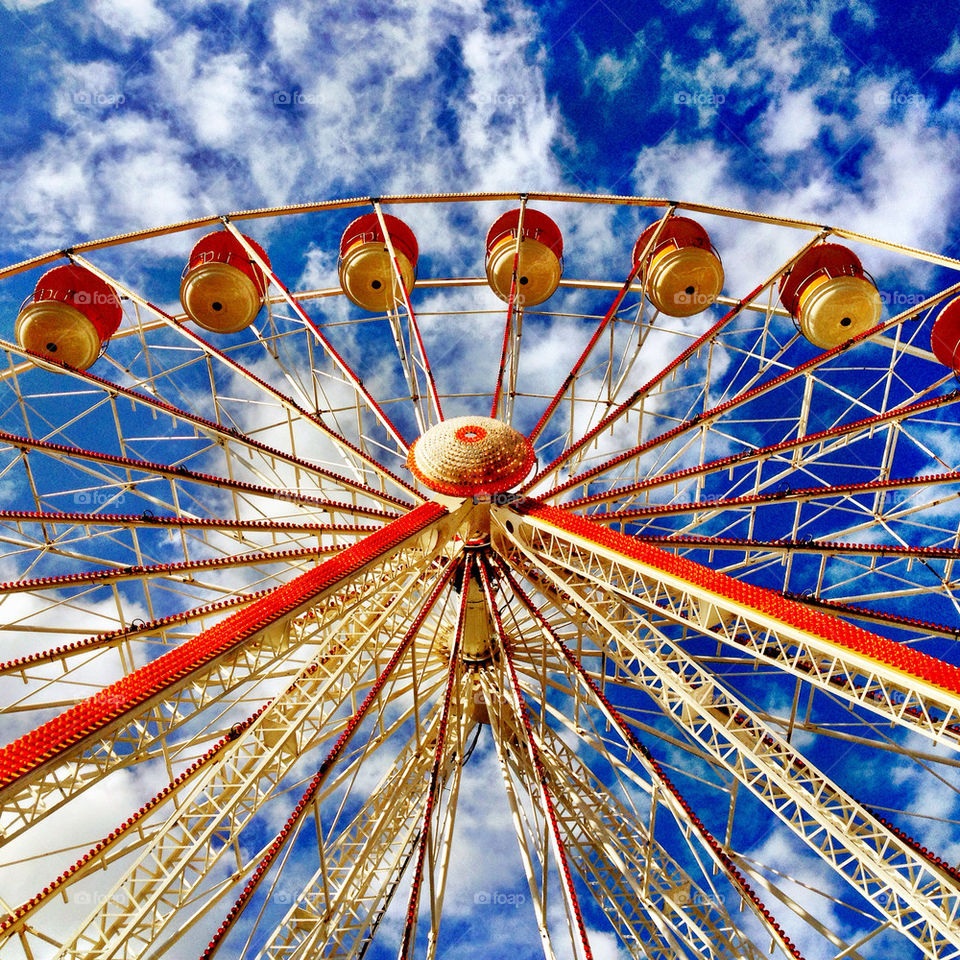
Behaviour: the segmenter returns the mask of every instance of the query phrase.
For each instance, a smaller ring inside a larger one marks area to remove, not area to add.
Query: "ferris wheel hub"
[[[439,493],[454,496],[475,496],[501,493],[521,482],[528,474],[535,460],[532,444],[526,437],[507,424],[489,417],[477,416],[464,416],[445,420],[426,431],[411,447],[407,463],[414,475],[430,489]]]

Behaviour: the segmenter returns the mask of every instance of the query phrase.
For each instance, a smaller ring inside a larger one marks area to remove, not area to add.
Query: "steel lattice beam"
[[[329,439],[349,458],[356,458],[377,475],[419,500],[423,499],[412,487],[380,463],[376,459],[323,422],[319,415],[312,413],[298,404],[184,325],[177,322],[173,317],[97,266],[74,252],[71,256],[72,261],[80,264],[109,284],[120,294],[129,297],[137,306],[153,315],[227,369],[276,401],[299,421],[310,425]],[[281,286],[288,298],[289,293]]]
[[[580,569],[586,571],[596,562],[624,594],[643,604],[647,616],[676,623],[721,641],[834,693],[840,691],[847,699],[940,742],[958,745],[956,726],[960,720],[960,668],[759,587],[748,584],[552,507],[534,507],[526,516],[526,524],[541,535],[540,550],[555,546],[558,558],[574,556],[578,545],[588,544],[592,560],[580,559]]]
[[[187,468],[125,457],[47,441],[43,441],[0,431],[0,443],[18,449],[25,454],[31,450],[55,457],[93,463],[99,466],[139,472],[151,477],[160,476],[172,481],[195,483],[249,495],[282,500],[304,506],[319,508],[332,514],[337,513],[382,519],[395,519],[398,513],[366,505],[342,503],[293,491],[264,486],[191,470]],[[94,473],[100,478],[121,486],[134,485],[138,482],[103,473]]]
[[[321,956],[356,957],[367,947],[373,928],[386,907],[416,849],[434,756],[428,746],[436,739],[439,716],[435,711],[419,733],[415,733],[399,752],[395,761],[347,826],[338,835],[324,842],[319,850],[320,865],[293,900],[287,913],[258,955],[269,960],[296,960]],[[448,739],[445,767],[456,762],[457,737]]]
[[[732,308],[658,373],[623,402],[607,414],[595,425],[525,484],[522,489],[525,493],[556,472],[574,456],[585,449],[606,430],[632,411],[657,388],[662,388],[669,378],[705,345],[711,342],[751,303],[766,289],[770,287],[801,255],[827,234],[823,231],[803,245],[798,252],[741,300],[737,301]],[[622,461],[619,457],[608,461],[589,473],[602,472]],[[551,495],[574,484],[567,483],[550,489]]]
[[[141,853],[104,902],[59,954],[61,958],[139,957],[160,943],[167,952],[183,933],[185,927],[173,925],[181,910],[190,908],[194,919],[213,907],[224,891],[214,886],[212,892],[206,892],[221,860],[234,854],[233,846],[270,800],[296,763],[320,742],[349,732],[350,717],[334,720],[338,711],[374,679],[366,674],[372,662],[385,657],[399,628],[376,620],[356,637],[348,670],[328,662],[304,673],[285,695],[274,701],[241,737],[235,749],[204,778],[178,806],[161,833]],[[237,865],[238,876],[251,876],[264,860],[258,850]],[[423,676],[421,695],[428,698],[438,685],[436,675]],[[406,713],[390,722],[385,739],[409,718]],[[416,609],[417,601],[396,604],[407,617]],[[398,696],[410,693],[406,679],[395,688]],[[297,819],[310,807],[305,800],[297,808]],[[282,840],[289,839],[293,826],[284,827]],[[268,848],[270,857],[276,852],[272,843]],[[314,795],[321,784],[319,778],[313,788]]]
[[[604,720],[613,727],[619,742],[616,747],[626,751],[627,758],[639,761],[657,788],[651,792],[654,809],[659,795],[685,835],[696,837],[703,850],[755,912],[758,918],[769,930],[773,939],[788,956],[802,960],[798,950],[769,912],[734,865],[728,853],[691,808],[647,748],[636,737],[623,718],[610,702],[598,684],[589,676],[581,661],[558,636],[550,623],[533,603],[509,572],[504,571],[506,583],[534,618],[541,638],[548,639],[552,655],[548,659],[541,642],[530,645],[530,637],[524,634],[528,661],[549,663],[552,676],[550,686],[559,693],[558,677],[564,674],[569,684],[569,691],[578,705],[577,713],[581,721],[576,724],[574,733],[601,753],[615,770],[619,765],[613,750],[586,735],[582,723],[588,705],[598,709]],[[545,709],[549,714],[554,712],[548,698],[539,697]],[[655,921],[657,914],[655,909],[651,915]],[[545,676],[542,682],[544,689],[547,685]]]
[[[330,598],[322,610],[322,621],[337,621],[367,598],[389,599],[388,583],[403,581],[411,570],[417,575],[436,555],[458,521],[437,504],[425,504],[318,567],[303,574],[45,724],[0,751],[0,811],[8,838],[116,767],[145,759],[151,746],[227,691],[258,676],[303,645],[304,638],[291,635],[285,626],[304,611]]]
[[[913,848],[814,768],[791,745],[765,727],[754,714],[642,615],[622,614],[624,601],[644,607],[644,594],[651,581],[657,580],[655,609],[673,602],[670,598],[686,590],[687,596],[715,609],[705,619],[712,619],[731,602],[719,603],[721,576],[684,560],[683,575],[666,563],[654,568],[649,562],[656,550],[559,511],[534,506],[528,517],[503,507],[497,511],[497,537],[500,551],[522,571],[532,562],[572,601],[588,612],[593,628],[606,634],[597,638],[616,662],[620,673],[655,698],[674,721],[747,787],[929,957],[941,960],[960,955],[960,884],[949,872]],[[752,601],[762,608],[760,592],[741,596],[740,608]],[[790,619],[786,601],[773,594],[782,619]],[[853,629],[838,620],[832,627],[841,638]],[[915,669],[923,662],[907,656]]]
[[[283,450],[272,447],[234,429],[149,395],[106,379],[90,372],[65,367],[57,370],[61,375],[95,387],[111,398],[123,397],[132,403],[195,428],[197,432],[230,450],[232,445],[257,454],[265,461],[284,464],[294,469],[298,477],[302,474],[314,478],[322,488],[324,482],[339,490],[344,490],[382,502],[392,508],[408,509],[414,504],[340,474],[332,472]],[[33,359],[31,355],[11,344],[6,347],[11,354]]]

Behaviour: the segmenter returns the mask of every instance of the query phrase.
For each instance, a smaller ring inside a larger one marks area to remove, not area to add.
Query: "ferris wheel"
[[[77,245],[0,270],[7,325],[0,343],[0,669],[5,748],[0,753],[0,958],[465,956],[504,928],[515,956],[677,958],[960,958],[960,584],[954,570],[960,555],[960,261],[821,224],[699,204],[633,197],[500,193],[358,198],[209,217]]]

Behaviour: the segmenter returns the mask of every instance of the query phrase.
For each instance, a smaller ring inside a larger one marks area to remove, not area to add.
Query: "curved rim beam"
[[[872,237],[855,231],[832,227],[810,221],[706,204],[637,196],[528,191],[508,192],[474,192],[388,195],[377,198],[363,197],[311,202],[245,210],[224,214],[217,214],[83,242],[55,251],[33,257],[0,270],[0,279],[52,262],[68,252],[83,252],[220,224],[224,218],[234,221],[242,221],[369,206],[375,199],[384,204],[491,202],[519,200],[524,196],[536,200],[578,203],[590,203],[659,208],[674,206],[679,210],[717,215],[735,219],[785,226],[814,232],[826,230],[847,239],[900,252],[942,266],[960,270],[960,260]]]

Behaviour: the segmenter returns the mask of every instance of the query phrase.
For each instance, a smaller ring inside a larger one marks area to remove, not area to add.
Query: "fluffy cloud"
[[[12,227],[7,243],[29,249],[211,212],[343,193],[555,186],[561,178],[549,147],[563,131],[558,109],[547,97],[540,62],[528,46],[538,27],[533,15],[516,6],[497,24],[478,2],[435,5],[399,4],[374,21],[331,9],[320,20],[311,5],[290,3],[271,11],[262,48],[255,58],[249,45],[250,19],[241,9],[227,12],[214,50],[211,34],[183,14],[173,30],[166,15],[152,5],[125,5],[118,0],[103,0],[92,9],[93,32],[126,48],[136,40],[143,48],[132,65],[122,65],[122,58],[75,59],[66,51],[50,54],[50,72],[56,88],[48,131],[21,153],[11,172]]]

